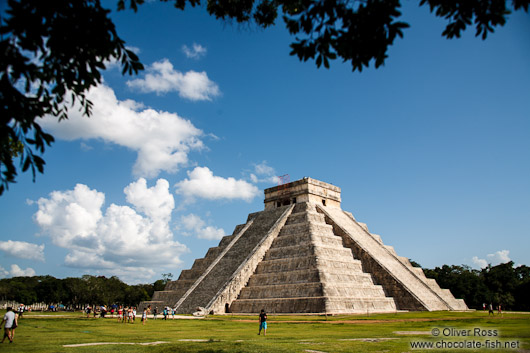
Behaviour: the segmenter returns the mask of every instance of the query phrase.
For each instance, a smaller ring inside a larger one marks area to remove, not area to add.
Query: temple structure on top
[[[440,288],[434,279],[427,279],[421,269],[413,267],[407,258],[398,256],[392,247],[383,244],[380,236],[370,233],[366,224],[357,221],[352,214],[341,209],[341,191],[339,187],[310,178],[303,179],[266,189],[263,211],[249,214],[246,223],[236,226],[233,234],[223,238],[217,247],[210,248],[203,259],[196,259],[191,269],[182,271],[178,280],[169,282],[164,291],[155,292],[152,301],[140,303],[141,308],[148,305],[161,308],[167,306],[175,308],[178,313],[191,313],[201,307],[212,313],[256,313],[263,309],[270,313],[319,313],[334,314],[380,312],[393,312],[397,310],[468,310],[462,299],[455,299],[449,290]]]

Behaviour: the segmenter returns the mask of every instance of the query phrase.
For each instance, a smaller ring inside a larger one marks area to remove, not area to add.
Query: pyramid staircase
[[[396,311],[394,299],[386,297],[382,287],[374,284],[370,275],[363,272],[361,262],[353,258],[351,250],[343,246],[341,238],[333,234],[332,226],[326,224],[324,215],[318,213],[314,204],[308,203],[296,204],[293,212],[245,287],[241,291],[238,299],[233,302],[230,308],[233,312],[246,313],[258,312],[265,307],[268,312],[279,313],[317,313],[388,312]]]
[[[421,269],[413,267],[407,258],[398,256],[392,247],[384,245],[378,235],[371,234],[365,224],[356,221],[352,214],[340,209],[340,188],[307,177],[284,186],[265,190],[265,210],[249,215],[246,224],[237,226],[232,235],[224,237],[217,247],[210,248],[204,258],[196,260],[191,269],[182,271],[179,279],[168,283],[164,291],[155,292],[152,301],[140,303],[140,307],[173,307],[179,313],[191,313],[202,307],[211,312],[258,313],[262,308],[271,313],[324,313],[329,314],[352,313],[393,312],[397,310],[468,310],[463,300],[454,298],[450,291],[439,287],[435,280],[426,278]]]
[[[408,259],[397,255],[391,246],[385,246],[382,242],[380,236],[371,234],[365,224],[357,222],[351,213],[345,212],[339,209],[327,208],[318,206],[318,211],[326,216],[326,221],[333,226],[335,233],[341,235],[347,247],[351,248],[354,255],[362,261],[364,269],[372,274],[377,282],[383,285],[389,294],[393,296],[399,309],[407,310],[468,310],[464,300],[454,298],[449,290],[440,288],[435,280],[426,278],[421,268],[414,268]]]

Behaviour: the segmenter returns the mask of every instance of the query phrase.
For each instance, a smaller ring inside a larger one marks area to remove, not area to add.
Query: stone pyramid
[[[270,313],[324,313],[329,314],[354,313],[393,312],[397,310],[468,310],[463,300],[454,298],[450,291],[439,287],[435,280],[426,278],[421,269],[413,267],[407,258],[398,256],[392,247],[383,244],[380,236],[370,233],[366,225],[356,221],[352,214],[341,210],[340,188],[311,178],[306,178],[265,190],[265,211],[249,214],[246,224],[237,226],[232,235],[224,237],[217,247],[210,248],[204,258],[195,260],[191,269],[182,271],[178,280],[169,282],[164,291],[155,292],[151,302],[143,302],[140,306],[162,307],[167,306],[175,308],[178,313],[192,313],[200,306],[213,313],[256,313],[263,309]]]

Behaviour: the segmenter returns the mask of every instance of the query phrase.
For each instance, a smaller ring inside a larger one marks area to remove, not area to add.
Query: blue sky
[[[445,24],[415,2],[404,1],[403,15],[411,27],[391,46],[385,67],[352,73],[350,65],[336,60],[328,71],[288,55],[292,39],[281,22],[267,30],[216,21],[202,8],[188,8],[183,13],[164,3],[146,3],[138,11],[112,12],[120,36],[138,53],[147,70],[134,77],[122,76],[112,63],[104,74],[104,83],[90,93],[96,109],[90,120],[73,111],[70,121],[58,123],[47,117],[41,124],[58,139],[45,153],[46,169],[34,184],[26,173],[0,199],[0,277],[49,274],[60,278],[89,274],[116,275],[128,283],[150,283],[170,271],[176,277],[238,224],[245,223],[248,213],[263,210],[263,189],[275,185],[275,176],[289,174],[292,181],[307,176],[337,185],[342,188],[342,206],[399,253],[429,268],[446,264],[466,264],[475,268],[512,260],[517,264],[530,264],[530,38],[530,15],[514,14],[485,41],[475,38],[473,27],[456,41],[440,37]],[[103,3],[114,10],[113,1]]]

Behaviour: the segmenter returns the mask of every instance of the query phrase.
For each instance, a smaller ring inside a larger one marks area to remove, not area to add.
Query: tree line
[[[489,265],[481,270],[476,270],[466,265],[456,266],[443,265],[434,269],[423,269],[426,277],[435,279],[441,288],[450,289],[455,298],[462,298],[470,309],[482,309],[483,305],[491,303],[495,306],[501,304],[503,309],[511,310],[530,311],[530,297],[528,294],[530,291],[530,267],[523,265],[515,267],[513,261],[493,266]]]
[[[0,300],[14,301],[30,305],[34,303],[61,304],[73,309],[82,309],[86,304],[105,305],[119,304],[129,306],[136,306],[142,301],[150,300],[154,292],[163,290],[167,282],[172,279],[172,273],[162,274],[163,278],[149,284],[128,285],[115,276],[110,277],[85,275],[80,278],[72,278],[58,279],[52,276],[17,277],[0,280]],[[492,303],[496,306],[501,304],[504,309],[513,310],[530,311],[530,267],[523,265],[515,267],[513,261],[495,266],[490,265],[483,269],[477,270],[465,265],[445,265],[431,269],[423,268],[426,277],[435,279],[441,288],[449,289],[455,297],[463,299],[470,309],[482,309],[483,305]],[[411,261],[414,266],[421,267],[418,263]]]
[[[85,275],[80,278],[71,277],[60,279],[50,276],[16,277],[0,280],[0,301],[14,301],[28,305],[35,303],[44,303],[48,305],[57,304],[62,304],[66,307],[73,309],[81,309],[88,305],[106,305],[119,304],[129,306],[136,306],[142,301],[150,300],[154,292],[163,290],[167,282],[173,275],[164,273],[164,279],[158,280],[151,284],[128,285],[115,276],[110,277]]]

